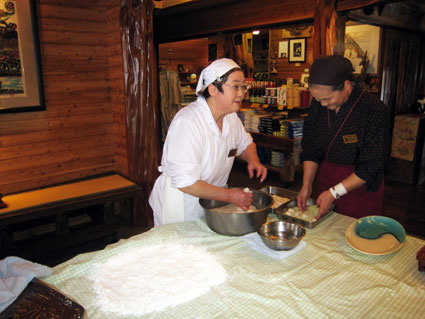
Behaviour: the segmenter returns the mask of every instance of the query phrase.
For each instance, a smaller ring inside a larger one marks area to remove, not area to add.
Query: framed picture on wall
[[[304,85],[306,87],[308,87],[309,74],[307,73],[303,73],[301,76],[300,83]]]
[[[14,1],[0,0],[0,37],[0,113],[6,113],[22,111],[37,111],[45,109],[44,100],[44,93],[40,62],[40,52],[38,34],[37,21],[35,13],[35,0],[30,0]]]
[[[357,25],[347,26],[345,30],[345,39],[344,48],[345,46],[344,56],[352,62],[354,69],[354,73],[361,74],[363,67],[366,67],[366,74],[378,74],[380,38],[381,31],[380,27],[363,24],[361,25]]]
[[[306,39],[304,38],[297,38],[295,39],[289,39],[289,54],[288,61],[291,62],[305,62],[306,58]]]
[[[278,58],[288,58],[288,41],[280,41],[279,44],[279,49]]]

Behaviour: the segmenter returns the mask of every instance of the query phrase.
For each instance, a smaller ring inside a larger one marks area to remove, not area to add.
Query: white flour
[[[97,296],[97,305],[105,312],[111,312],[126,315],[141,315],[155,311],[159,311],[167,307],[181,304],[189,301],[208,292],[211,287],[221,284],[227,279],[227,273],[214,257],[203,249],[188,245],[171,244],[158,246],[134,248],[111,258],[96,271],[92,278],[94,282],[93,286]]]
[[[237,214],[248,213],[257,212],[259,211],[255,206],[251,205],[250,206],[247,211],[245,211],[241,208],[237,206],[234,204],[231,204],[227,205],[211,209],[211,211],[219,213],[239,213]]]

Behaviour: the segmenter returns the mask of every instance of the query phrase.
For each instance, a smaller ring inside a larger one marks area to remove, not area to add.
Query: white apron
[[[149,202],[154,212],[155,226],[171,223],[196,220],[204,216],[202,208],[199,204],[199,198],[183,193],[178,189],[192,185],[199,180],[220,187],[225,187],[232,167],[235,156],[240,155],[252,141],[251,137],[245,130],[236,113],[229,114],[224,118],[222,133],[218,128],[207,103],[202,97],[195,101],[178,112],[171,123],[165,144],[163,148],[163,154],[159,170],[162,174],[158,178],[150,195]]]
[[[157,216],[160,224],[165,224],[181,222],[185,220],[184,197],[184,193],[178,189],[171,186],[171,177],[165,177],[165,183],[163,193],[163,199],[162,204],[161,215]]]

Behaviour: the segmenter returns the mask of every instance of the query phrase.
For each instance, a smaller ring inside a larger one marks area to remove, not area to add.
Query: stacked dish
[[[406,241],[406,234],[402,225],[394,219],[383,216],[368,216],[359,219],[352,223],[346,230],[345,237],[348,244],[354,249],[365,254],[376,255],[384,255],[392,253],[400,249]]]

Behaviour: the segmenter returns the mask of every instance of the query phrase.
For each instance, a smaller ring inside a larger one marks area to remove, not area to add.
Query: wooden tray
[[[85,309],[80,305],[60,292],[41,281],[35,278],[34,278],[16,300],[0,314],[0,319],[74,319],[81,319],[86,318]]]

